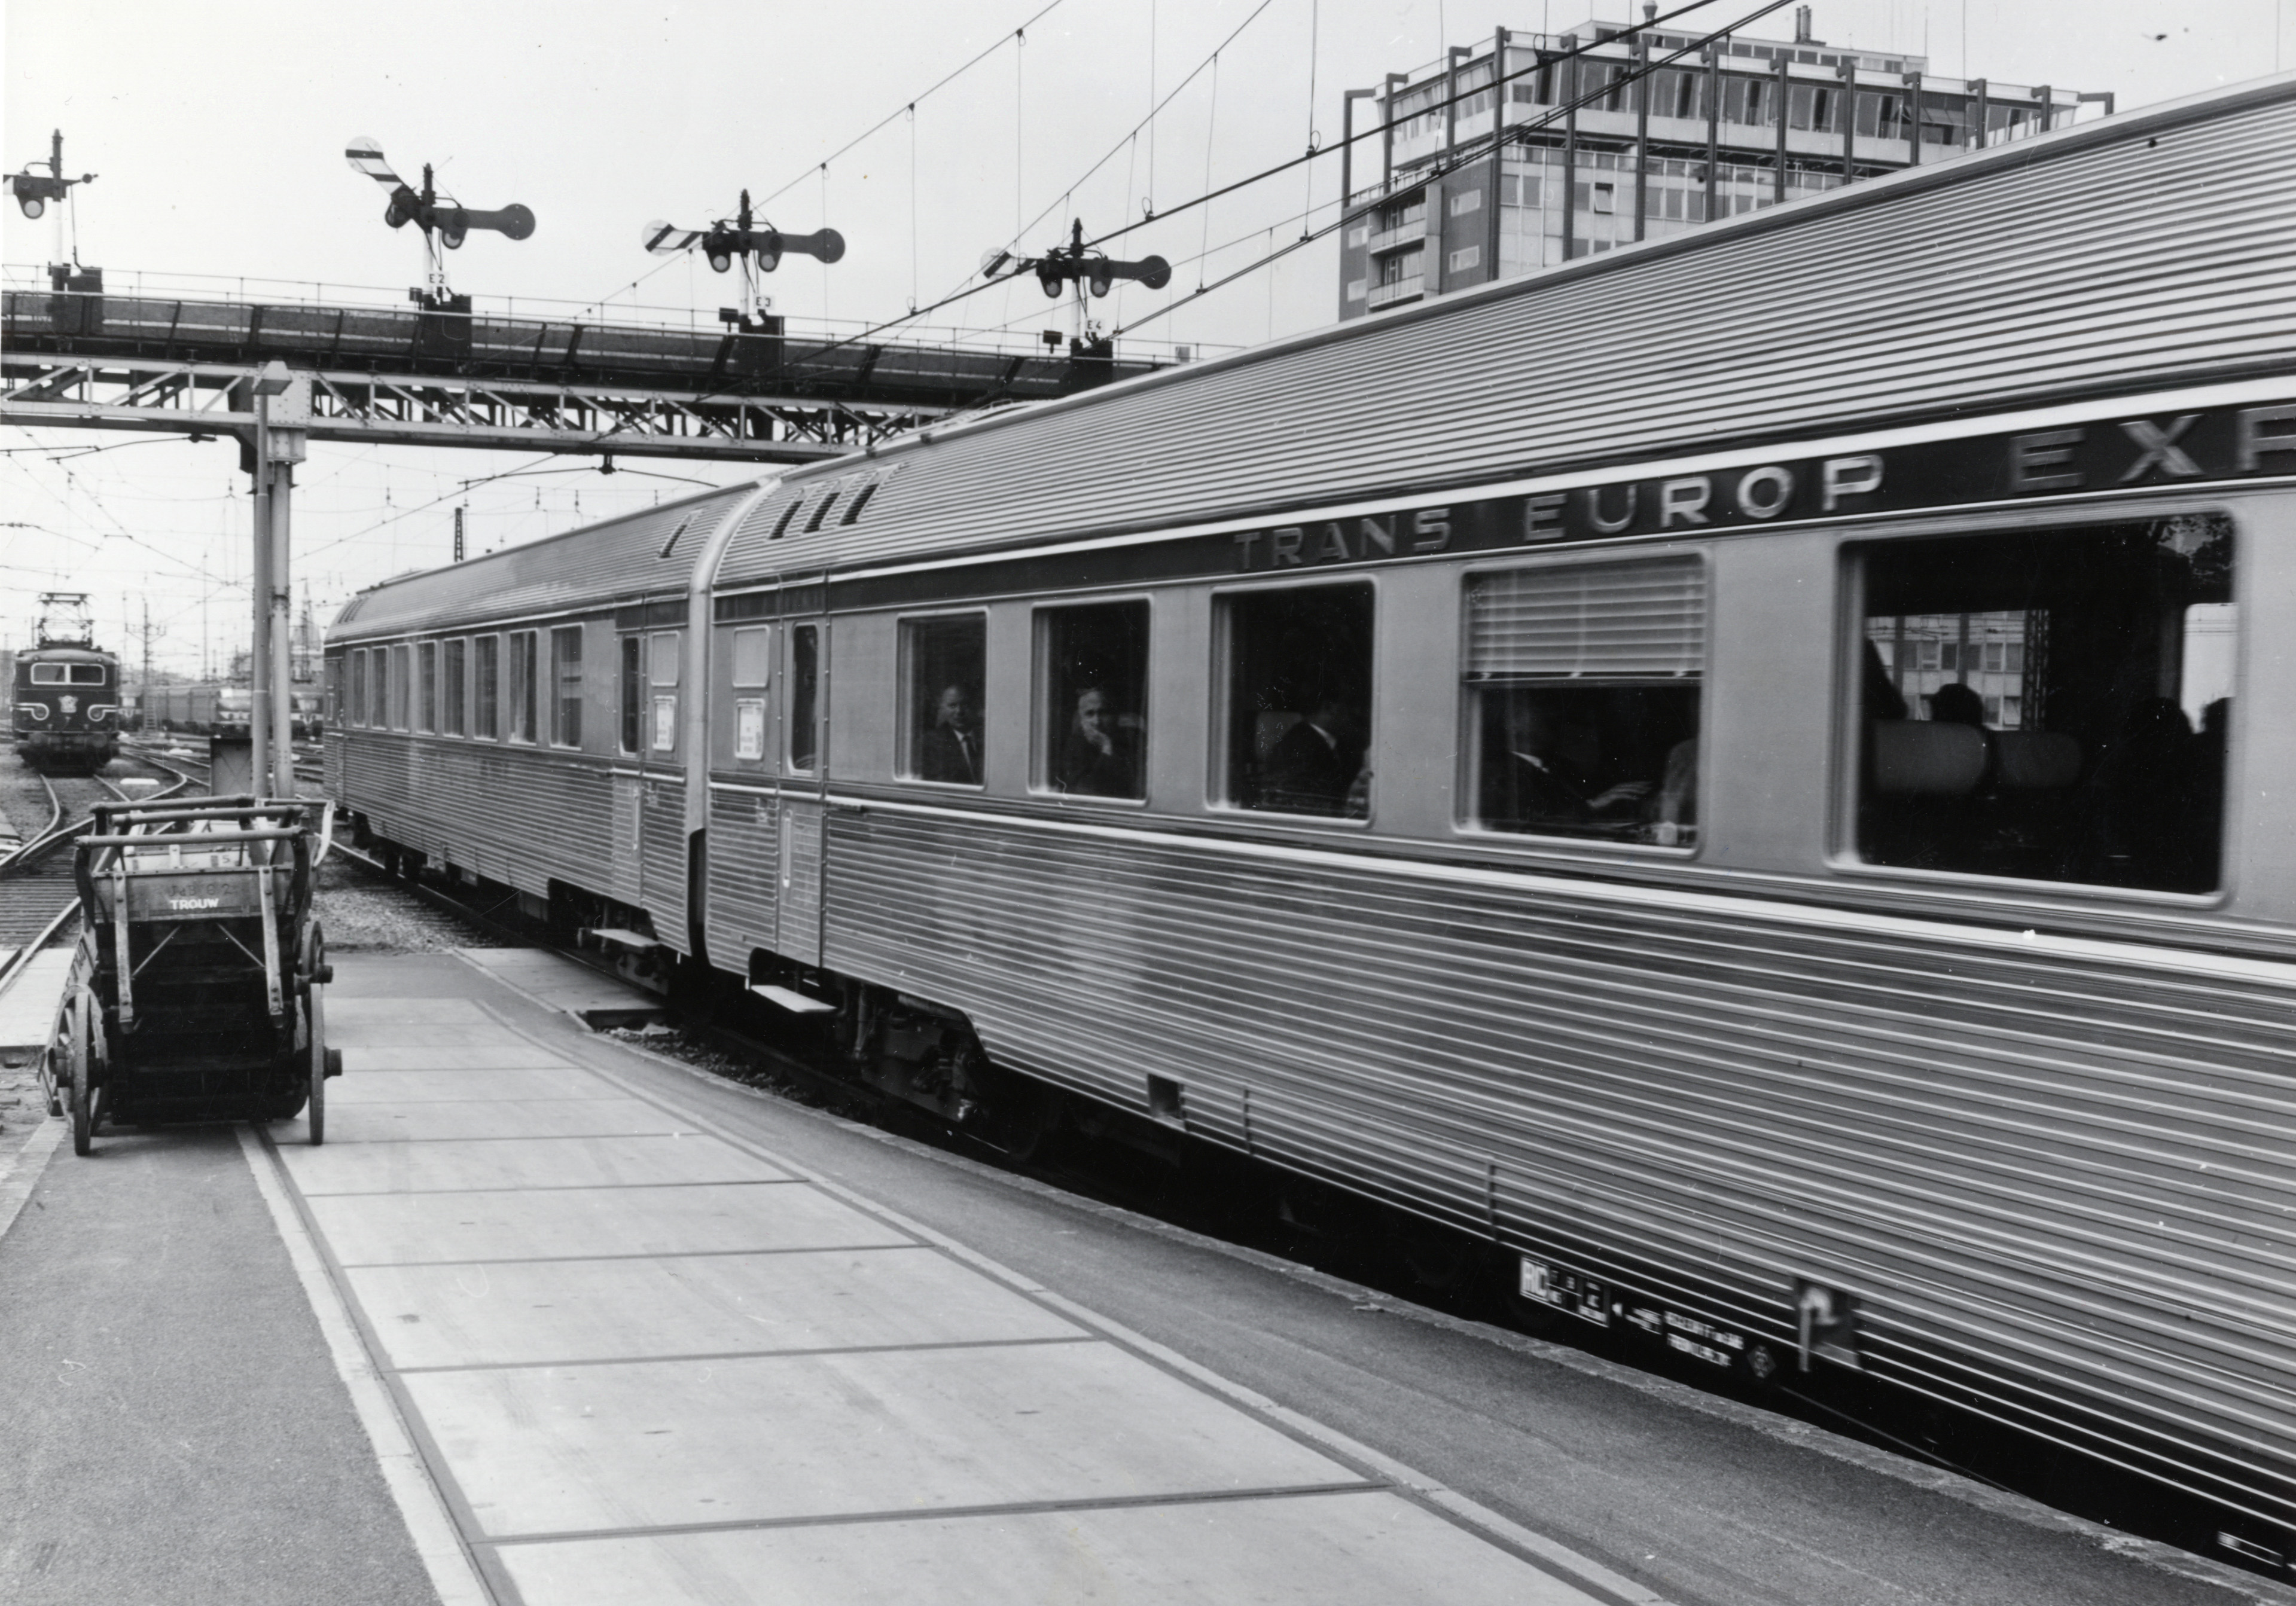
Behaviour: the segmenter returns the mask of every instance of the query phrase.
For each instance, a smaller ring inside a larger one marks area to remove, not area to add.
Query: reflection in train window
[[[644,704],[644,636],[627,633],[619,637],[619,746],[622,752],[633,755],[641,750]]]
[[[2234,640],[2233,524],[2222,515],[2189,515],[2084,529],[1895,542],[1865,547],[1858,850],[1870,862],[1925,869],[2187,892],[2218,886]]]
[[[801,624],[790,632],[791,658],[788,691],[789,766],[794,771],[810,772],[816,766],[817,733],[816,705],[819,668],[819,627]]]
[[[1695,555],[1643,561],[1538,567],[1476,576],[1468,585],[1466,620],[1466,729],[1473,783],[1467,790],[1475,823],[1492,830],[1685,846],[1696,838],[1696,755],[1705,644],[1704,567]]]
[[[455,639],[443,643],[440,728],[447,733],[462,736],[465,729],[466,660],[467,643],[464,639]]]
[[[898,773],[904,777],[946,783],[977,785],[983,780],[982,689],[985,657],[985,619],[975,613],[963,616],[901,620],[899,636],[904,695],[903,733]]]
[[[32,684],[68,684],[66,667],[62,662],[36,662],[30,666],[30,677]]]
[[[499,635],[488,635],[476,638],[473,735],[493,741],[499,736]]]
[[[1227,718],[1223,799],[1232,806],[1284,813],[1363,818],[1369,814],[1371,775],[1365,763],[1371,734],[1374,591],[1368,584],[1341,584],[1238,594],[1222,600],[1221,617],[1226,672]]]
[[[411,702],[410,689],[412,649],[408,643],[397,643],[390,650],[391,676],[390,701],[390,723],[393,729],[405,730],[411,725]]]
[[[365,650],[356,650],[347,655],[348,668],[348,716],[350,722],[363,726],[366,724],[367,709],[367,654]]]
[[[1144,601],[1046,609],[1037,614],[1036,784],[1066,794],[1144,799],[1145,708],[1149,607]]]
[[[537,634],[533,631],[521,631],[510,635],[510,737],[512,741],[531,742],[536,740],[537,697]]]
[[[579,626],[556,628],[552,633],[552,678],[554,690],[551,739],[557,745],[578,747],[581,742],[581,718],[583,700],[582,661],[583,630]]]
[[[431,733],[437,729],[436,703],[438,643],[425,641],[417,646],[415,662],[415,709],[414,728],[420,732]]]

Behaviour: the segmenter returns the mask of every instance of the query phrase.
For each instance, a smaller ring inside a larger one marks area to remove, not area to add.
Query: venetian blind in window
[[[1704,660],[1704,581],[1702,563],[1695,556],[1525,569],[1475,577],[1468,596],[1466,677],[1471,680],[1530,678],[1618,681],[1677,680],[1698,677]]]

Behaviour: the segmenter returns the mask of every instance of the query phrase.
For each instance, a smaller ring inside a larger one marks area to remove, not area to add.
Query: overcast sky
[[[632,0],[406,0],[383,7],[165,0],[5,0],[1,167],[46,158],[50,129],[63,129],[68,172],[100,175],[70,210],[79,261],[102,266],[112,289],[258,295],[262,278],[384,301],[422,281],[420,236],[382,225],[382,192],[344,165],[346,141],[371,135],[410,178],[426,160],[466,206],[529,205],[539,225],[524,243],[479,232],[448,263],[455,290],[569,315],[714,320],[737,291],[695,259],[650,259],[637,243],[649,219],[698,225],[729,211],[745,185],[784,230],[840,229],[849,254],[832,269],[792,258],[765,286],[795,323],[889,319],[964,285],[991,245],[1050,246],[1074,215],[1094,234],[1278,161],[1338,134],[1341,91],[1435,61],[1442,46],[1639,12],[1621,0],[1058,0],[636,3]],[[245,637],[248,504],[234,445],[166,436],[8,429],[0,449],[0,645],[23,642],[37,591],[93,590],[103,641],[127,650],[149,603],[155,666],[189,674]],[[2276,70],[2287,0],[1816,0],[1815,32],[1826,42],[1928,55],[1932,72],[2116,93],[2124,110]],[[529,465],[526,455],[314,444],[295,492],[296,577],[324,619],[357,587],[448,558],[453,503],[468,500],[473,551],[518,542],[745,473],[738,465],[646,460],[609,478],[578,458],[461,492],[461,482]],[[1129,236],[1123,250],[1171,259],[1174,291],[1115,296],[1095,309],[1122,325],[1299,234],[1303,211],[1328,222],[1340,179],[1331,160]],[[1239,345],[1330,322],[1338,301],[1329,240],[1137,330],[1140,340]],[[1023,336],[1066,323],[1029,283],[972,298],[931,322]],[[50,255],[50,228],[0,204],[0,252],[16,285]],[[984,50],[988,56],[842,157],[837,151]],[[1221,52],[1136,139],[1135,125],[1216,50]],[[1731,0],[1683,20],[1718,28],[1757,3]],[[1748,32],[1790,37],[1790,8]]]

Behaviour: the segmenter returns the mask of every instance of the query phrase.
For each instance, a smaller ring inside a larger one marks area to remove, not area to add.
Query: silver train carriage
[[[2286,1553],[2296,1508],[2296,668],[2280,647],[2296,617],[2296,78],[2113,118],[1081,397],[931,429],[873,452],[374,588],[332,632],[331,785],[384,841],[741,979],[786,1004],[832,1002],[876,1069],[948,1113],[1031,1086],[1373,1198],[1502,1252],[1522,1299],[1754,1378],[1842,1369],[2196,1495],[2242,1554]]]
[[[212,682],[152,684],[144,690],[137,710],[142,728],[147,732],[186,733],[198,734],[247,733],[252,696],[249,687]]]
[[[92,774],[116,755],[119,736],[120,689],[119,662],[113,655],[94,649],[72,646],[44,646],[20,651],[14,655],[11,724],[18,752],[29,766],[45,774]]]

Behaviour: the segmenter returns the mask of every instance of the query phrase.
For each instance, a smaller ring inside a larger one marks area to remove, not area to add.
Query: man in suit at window
[[[935,705],[935,724],[922,736],[919,767],[920,778],[929,781],[965,784],[981,783],[981,738],[972,697],[964,685],[953,683],[943,689]]]
[[[1365,752],[1361,720],[1352,705],[1336,696],[1324,696],[1274,745],[1267,762],[1261,807],[1290,813],[1360,817],[1365,813],[1365,799],[1357,796]]]
[[[1648,781],[1628,781],[1598,791],[1568,754],[1564,730],[1538,693],[1517,692],[1508,698],[1503,710],[1504,743],[1500,751],[1487,756],[1483,767],[1483,823],[1504,828],[1535,830],[1540,827],[1582,826],[1600,820],[1627,818],[1653,788]]]

